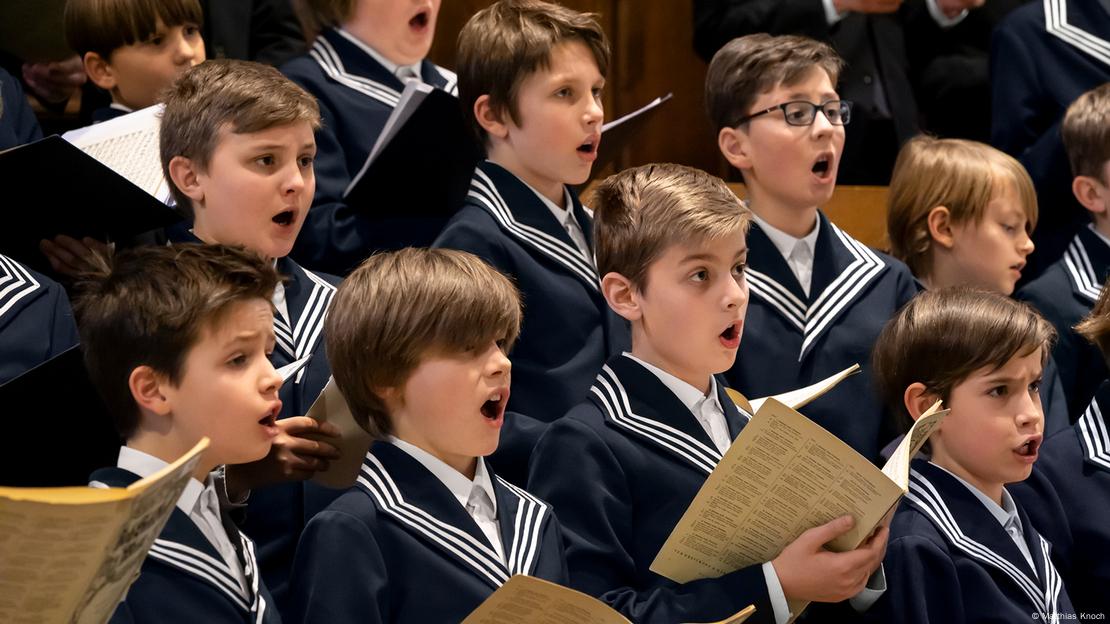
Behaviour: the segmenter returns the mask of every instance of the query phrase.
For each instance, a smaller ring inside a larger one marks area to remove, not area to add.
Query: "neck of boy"
[[[943,447],[933,442],[931,462],[962,479],[1001,507],[1004,483],[992,482],[979,477],[969,471],[947,454]]]
[[[368,19],[360,15],[360,11],[367,11],[369,3],[361,2],[356,2],[354,10],[355,14],[346,22],[339,26],[344,30],[370,48],[381,57],[398,67],[411,65],[423,59],[397,58],[396,54],[389,50],[389,46],[384,45],[376,38],[374,30],[367,25],[373,23],[377,16],[372,16]],[[392,72],[393,68],[385,67]]]
[[[190,230],[202,243],[210,245],[225,244],[238,244],[236,243],[228,243],[224,241],[220,241],[208,232],[203,222],[199,220],[195,220],[193,228]],[[265,255],[253,250],[251,250],[263,257],[268,262],[273,263],[276,259]],[[194,214],[196,214],[197,207],[194,205]]]
[[[127,440],[126,446],[150,455],[167,463],[172,463],[184,455],[195,446],[195,442],[191,444],[187,444],[180,440],[171,432],[139,431]],[[219,465],[209,460],[207,451],[201,457],[193,474],[193,478],[202,483],[206,481],[208,474]]]
[[[496,139],[491,139],[492,143],[489,147],[488,161],[504,168],[561,209],[567,209],[564,185],[561,181],[546,180],[536,175],[517,158],[515,151],[507,144]]]
[[[1092,213],[1093,220],[1092,223],[1096,232],[1102,235],[1106,239],[1110,240],[1110,212],[1104,212],[1100,213]]]
[[[817,224],[817,206],[808,206],[798,207],[785,202],[779,201],[765,193],[753,182],[748,188],[748,206],[750,210],[773,227],[798,239],[803,238],[812,232]]]
[[[708,394],[711,387],[712,373],[691,371],[676,365],[667,358],[660,354],[645,341],[642,332],[638,330],[639,323],[634,323],[631,355],[673,376],[695,388],[704,396]],[[637,340],[637,333],[641,333],[640,340]]]

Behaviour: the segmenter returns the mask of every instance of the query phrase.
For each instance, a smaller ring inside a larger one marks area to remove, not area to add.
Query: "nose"
[[[265,362],[259,380],[259,388],[261,393],[266,396],[275,395],[283,384],[283,380],[268,358],[264,358]]]
[[[176,40],[175,53],[178,63],[183,64],[190,63],[197,58],[198,52],[197,48],[184,33],[183,29],[177,28],[175,34]]]
[[[749,292],[746,277],[742,274],[736,279],[726,280],[725,290],[723,301],[725,309],[736,309],[745,306],[748,300]]]
[[[602,102],[599,96],[595,98],[592,94],[588,99],[587,108],[584,116],[587,126],[593,126],[600,125],[604,118],[604,114]]]
[[[1043,409],[1039,395],[1031,393],[1025,393],[1016,419],[1019,430],[1033,429],[1038,432],[1043,430]]]
[[[1036,247],[1028,233],[1023,231],[1020,237],[1018,250],[1023,256],[1027,256],[1033,252]]]
[[[487,361],[487,374],[491,377],[500,377],[507,376],[511,371],[511,362],[500,346],[493,342]]]
[[[287,169],[289,170],[284,179],[283,188],[283,193],[290,195],[298,194],[304,191],[307,184],[306,179],[309,174],[302,172],[298,164],[297,160],[293,160],[291,165]]]
[[[838,127],[842,129],[842,126],[836,126],[831,123],[825,114],[823,109],[819,109],[815,115],[811,130],[815,137],[824,137],[836,131]]]

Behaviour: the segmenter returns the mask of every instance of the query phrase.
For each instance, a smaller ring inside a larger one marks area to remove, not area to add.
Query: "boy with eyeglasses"
[[[732,386],[748,396],[766,396],[809,385],[855,363],[867,366],[873,344],[885,322],[918,291],[907,267],[899,261],[871,249],[838,228],[818,209],[832,197],[852,104],[839,98],[834,88],[843,62],[828,45],[805,37],[758,34],[732,40],[713,57],[706,80],[707,109],[718,132],[718,146],[728,161],[743,174],[753,215],[747,276],[752,296],[747,315],[749,332],[734,366],[725,375]],[[806,406],[805,414],[873,461],[893,433],[881,431],[884,411],[872,392],[869,373],[848,378],[834,391]]]

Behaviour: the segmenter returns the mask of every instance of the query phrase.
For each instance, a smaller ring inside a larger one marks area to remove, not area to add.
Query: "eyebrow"
[[[717,259],[717,257],[709,253],[696,253],[685,256],[679,263],[684,263],[694,261],[713,261]],[[749,249],[745,247],[736,253],[734,257],[737,258],[747,253]]]

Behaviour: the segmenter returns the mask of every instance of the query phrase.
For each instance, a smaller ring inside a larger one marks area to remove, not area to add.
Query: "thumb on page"
[[[849,515],[845,515],[834,519],[824,524],[810,529],[799,536],[798,541],[804,541],[815,550],[819,549],[829,542],[846,533],[851,530],[855,523],[853,517]]]

